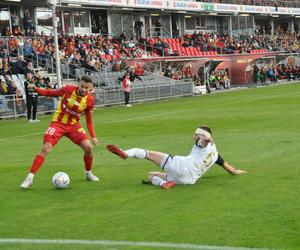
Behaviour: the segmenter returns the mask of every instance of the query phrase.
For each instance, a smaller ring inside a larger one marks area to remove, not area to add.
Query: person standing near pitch
[[[246,173],[246,171],[235,168],[225,161],[223,159],[218,152],[216,146],[213,141],[211,129],[206,126],[199,126],[194,133],[194,138],[195,142],[192,148],[191,153],[187,156],[172,156],[165,153],[136,148],[123,151],[117,145],[107,145],[108,150],[113,153],[124,159],[130,158],[147,159],[159,166],[165,172],[150,172],[148,176],[148,181],[143,181],[143,183],[149,183],[160,187],[164,189],[168,189],[172,188],[177,184],[185,185],[186,184],[195,184],[198,179],[215,163],[223,167],[228,172],[233,175],[238,175]]]
[[[59,104],[54,114],[50,125],[45,133],[42,147],[39,153],[35,157],[27,177],[21,185],[21,188],[26,189],[32,185],[34,176],[42,165],[46,157],[61,138],[62,136],[66,136],[74,143],[80,146],[84,152],[84,161],[86,173],[86,179],[92,181],[100,181],[92,172],[93,155],[92,146],[88,136],[79,121],[82,114],[85,114],[87,127],[90,135],[92,138],[92,142],[96,147],[98,144],[98,140],[95,133],[92,120],[92,116],[94,105],[94,98],[90,93],[93,88],[92,78],[88,76],[82,76],[79,86],[67,85],[61,88],[53,90],[49,89],[39,88],[33,85],[28,87],[33,88],[40,96],[61,97]]]

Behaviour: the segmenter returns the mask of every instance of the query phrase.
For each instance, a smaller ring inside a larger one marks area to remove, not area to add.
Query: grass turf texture
[[[132,108],[116,107],[95,110],[94,115],[95,130],[101,141],[101,147],[95,148],[94,173],[101,178],[99,183],[85,182],[81,150],[67,139],[62,139],[49,156],[35,178],[33,187],[27,191],[20,190],[19,186],[25,177],[35,154],[39,151],[42,141],[42,134],[48,126],[51,116],[39,117],[43,122],[31,124],[24,119],[0,121],[1,160],[0,165],[0,238],[120,240],[133,241],[187,243],[242,247],[300,249],[299,150],[299,136],[300,84],[292,84],[271,87],[242,90],[207,96],[182,98],[147,104],[136,105]],[[142,185],[141,181],[150,170],[160,169],[148,161],[131,159],[123,160],[105,150],[105,145],[113,143],[123,148],[140,147],[180,155],[188,154],[193,143],[192,137],[195,126],[205,123],[212,128],[214,139],[221,155],[232,164],[250,173],[240,176],[231,176],[218,166],[212,167],[194,186],[177,186],[169,192],[150,185]],[[62,170],[70,175],[71,185],[65,190],[55,190],[50,182],[54,173]],[[55,249],[56,246],[0,244],[0,248],[7,249]],[[93,249],[89,246],[58,245],[59,249]],[[98,246],[98,249],[150,249],[152,248],[111,246],[107,248]]]

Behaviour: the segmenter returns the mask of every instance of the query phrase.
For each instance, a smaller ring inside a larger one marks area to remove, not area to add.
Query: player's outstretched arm
[[[224,161],[222,167],[228,172],[233,175],[238,175],[242,174],[247,173],[246,171],[239,169],[237,169],[228,163],[229,162]]]
[[[63,96],[65,93],[66,88],[67,90],[67,86],[63,87],[59,89],[48,89],[36,87],[35,85],[32,84],[28,85],[28,87],[30,86],[34,88],[37,93],[38,91],[39,95],[43,96],[58,97]]]

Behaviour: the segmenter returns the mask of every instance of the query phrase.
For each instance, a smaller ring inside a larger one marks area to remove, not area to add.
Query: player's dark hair
[[[200,126],[198,127],[208,132],[212,135],[211,129],[207,126],[203,125],[204,126]]]
[[[87,83],[93,83],[93,81],[91,77],[86,75],[84,75],[81,77],[81,81],[83,81]]]

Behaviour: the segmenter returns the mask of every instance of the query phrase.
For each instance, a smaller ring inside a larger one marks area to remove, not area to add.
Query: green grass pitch
[[[39,152],[42,142],[42,135],[48,126],[51,116],[41,116],[42,123],[29,123],[24,119],[0,121],[0,238],[106,240],[139,242],[186,243],[202,245],[281,249],[300,249],[300,159],[299,155],[300,143],[299,139],[300,123],[300,84],[289,84],[272,87],[248,89],[205,96],[188,97],[136,105],[131,108],[119,107],[99,108],[94,111],[95,130],[101,142],[100,147],[95,148],[94,173],[101,178],[99,184],[85,181],[81,149],[64,137],[53,150],[38,173],[30,190],[20,190],[19,186],[25,177],[35,154]],[[193,144],[192,138],[195,127],[201,124],[209,125],[212,129],[215,142],[222,157],[235,166],[248,171],[247,175],[231,176],[218,166],[213,166],[194,186],[177,186],[173,189],[166,191],[150,185],[142,185],[141,180],[146,177],[147,172],[160,169],[148,161],[132,159],[123,160],[105,150],[105,145],[113,143],[123,148],[138,147],[165,152],[175,155],[187,155]],[[0,243],[0,249],[162,249],[158,247],[126,246],[104,246]],[[71,182],[66,190],[56,190],[52,187],[51,178],[57,171],[63,171],[69,174]]]

